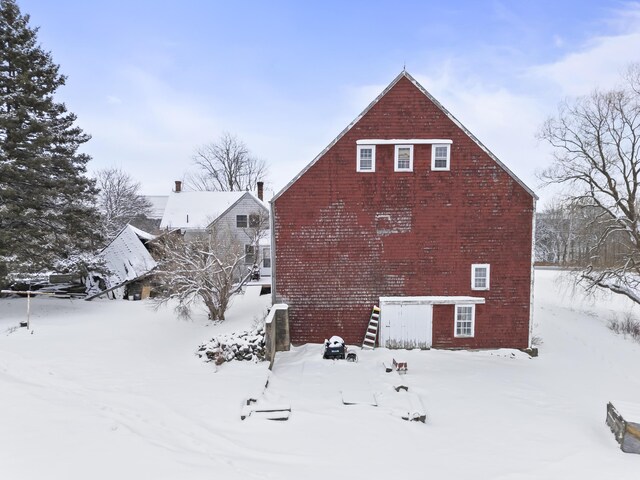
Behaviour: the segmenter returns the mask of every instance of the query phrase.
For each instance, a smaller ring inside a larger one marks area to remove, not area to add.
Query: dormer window
[[[409,172],[413,171],[413,145],[395,145],[395,171],[400,172],[404,171]]]
[[[375,172],[375,145],[357,145],[357,172]]]
[[[450,170],[450,144],[432,144],[432,170],[437,171],[446,171]]]

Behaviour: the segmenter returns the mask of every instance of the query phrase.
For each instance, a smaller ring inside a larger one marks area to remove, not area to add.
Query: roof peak
[[[344,129],[338,135],[338,136],[283,188],[277,194],[272,197],[271,202],[274,202],[278,198],[332,147],[355,125],[403,78],[407,79],[439,109],[459,128],[470,138],[493,160],[511,177],[531,195],[535,199],[539,199],[534,191],[530,188],[503,163],[472,133],[412,76],[406,69],[406,65],[403,65],[403,69],[377,97]]]

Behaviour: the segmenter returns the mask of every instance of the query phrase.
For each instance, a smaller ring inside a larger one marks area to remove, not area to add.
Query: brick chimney
[[[175,181],[175,192],[177,193],[181,192],[182,181]]]
[[[263,200],[263,196],[264,182],[260,181],[258,182],[257,183],[257,195],[260,200]]]

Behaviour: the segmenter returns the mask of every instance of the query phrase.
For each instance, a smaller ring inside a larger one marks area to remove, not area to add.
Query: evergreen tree
[[[85,176],[89,156],[78,152],[78,148],[91,137],[74,124],[77,117],[54,99],[55,91],[65,83],[66,77],[59,73],[59,66],[53,63],[50,53],[43,50],[37,41],[37,29],[29,26],[29,15],[22,15],[15,0],[0,0],[0,284],[9,271],[35,271],[42,268],[50,268],[54,263],[90,248],[96,239],[98,215],[94,206],[96,191],[94,181]]]

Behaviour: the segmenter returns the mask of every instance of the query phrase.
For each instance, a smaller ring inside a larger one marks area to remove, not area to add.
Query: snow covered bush
[[[237,360],[241,360],[257,362],[265,360],[265,332],[264,325],[254,327],[253,330],[236,333],[218,335],[199,347],[197,354],[200,358],[204,358],[208,362],[213,361],[217,365],[230,361]]]
[[[188,318],[195,302],[200,301],[206,306],[211,320],[224,320],[226,311],[232,297],[238,290],[236,284],[240,276],[239,272],[245,257],[244,249],[229,230],[217,231],[213,229],[210,232],[188,238],[178,234],[170,234],[162,236],[155,244],[158,255],[158,265],[154,273],[158,287],[155,291],[157,307],[172,301],[176,302],[175,311],[180,318]]]

